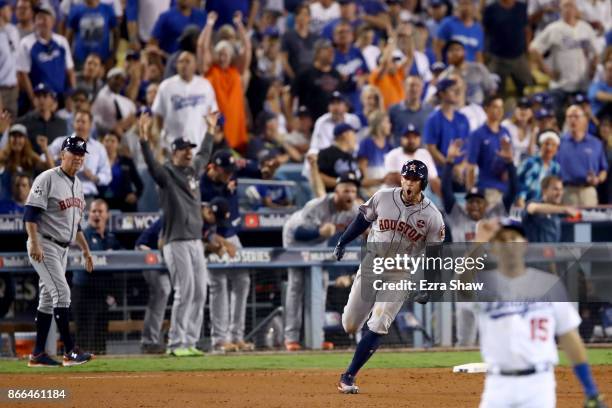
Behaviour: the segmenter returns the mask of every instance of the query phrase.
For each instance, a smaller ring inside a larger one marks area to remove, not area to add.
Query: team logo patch
[[[413,164],[409,166],[409,171],[416,171],[416,165]]]
[[[416,222],[417,227],[422,228],[426,227],[425,226],[425,221],[423,220],[417,220],[417,224]]]
[[[444,241],[445,237],[445,226],[442,226],[439,232],[439,236],[441,241]]]
[[[41,197],[43,193],[42,187],[39,185],[37,185],[33,192],[34,195],[38,197]]]

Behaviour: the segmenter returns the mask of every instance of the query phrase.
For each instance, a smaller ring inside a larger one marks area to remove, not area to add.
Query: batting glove
[[[599,396],[590,397],[585,401],[584,408],[607,408],[607,405],[606,405],[602,396],[598,395]]]
[[[341,244],[337,244],[335,248],[333,253],[337,261],[339,261],[344,257],[345,251],[345,247],[340,245]]]

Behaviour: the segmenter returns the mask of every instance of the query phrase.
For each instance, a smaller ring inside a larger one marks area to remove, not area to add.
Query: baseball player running
[[[341,260],[345,251],[345,246],[372,226],[368,236],[367,243],[408,244],[410,249],[419,247],[422,251],[424,243],[438,243],[444,240],[445,228],[441,214],[435,206],[423,193],[427,185],[428,177],[428,167],[421,161],[413,160],[405,163],[401,171],[401,188],[381,189],[364,204],[360,206],[360,212],[341,237],[334,251],[337,260]],[[366,299],[362,296],[361,266],[356,275],[342,318],[343,327],[347,333],[354,333],[362,328],[367,319],[367,329],[357,347],[352,361],[346,371],[341,375],[337,390],[346,394],[354,394],[359,392],[359,388],[355,383],[355,377],[360,369],[374,353],[379,345],[381,337],[387,333],[397,314],[403,305],[403,301],[387,302]]]
[[[63,141],[61,148],[61,165],[42,173],[35,179],[25,206],[24,220],[28,237],[27,246],[29,260],[39,276],[39,302],[36,318],[36,343],[28,363],[29,367],[73,366],[86,363],[93,358],[93,354],[81,351],[74,343],[69,331],[71,293],[65,276],[69,246],[75,241],[82,251],[85,259],[85,268],[90,274],[93,269],[93,260],[85,237],[79,225],[85,208],[85,202],[81,181],[75,176],[83,164],[87,148],[86,141],[77,136],[70,136]],[[65,351],[61,365],[44,351],[48,334],[53,317],[55,319]]]
[[[495,294],[495,298],[508,301],[472,302],[478,321],[482,357],[488,368],[484,389],[481,399],[480,408],[525,408],[530,407],[547,408],[556,406],[554,366],[559,362],[555,337],[573,365],[573,371],[583,387],[586,398],[584,408],[606,408],[594,381],[587,360],[586,351],[578,330],[581,320],[576,310],[570,302],[560,302],[561,295],[551,295],[559,286],[556,276],[525,266],[523,254],[527,242],[522,227],[518,224],[490,220],[481,222],[478,227],[476,241],[492,243],[492,250],[498,260],[498,270],[486,272],[503,285],[503,292]],[[517,294],[528,299],[547,299],[552,301],[522,301]]]

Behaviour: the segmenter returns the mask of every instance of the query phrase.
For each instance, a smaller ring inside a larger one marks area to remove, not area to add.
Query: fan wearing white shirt
[[[214,89],[208,80],[200,76],[196,76],[196,59],[192,53],[185,51],[180,54],[176,64],[178,74],[165,80],[160,85],[152,109],[158,119],[162,133],[163,146],[170,146],[174,139],[181,137],[195,144],[198,150],[207,131],[205,116],[210,113],[218,110]]]
[[[93,122],[93,118],[90,112],[81,110],[75,112],[73,125],[74,129],[74,135],[79,136],[87,142],[87,153],[81,170],[77,173],[77,177],[81,180],[83,192],[85,198],[92,198],[98,195],[98,186],[105,186],[109,185],[112,179],[111,169],[107,153],[105,148],[101,143],[94,139],[90,138],[90,134]],[[59,159],[62,144],[65,138],[59,136],[48,146],[48,151],[55,161]]]
[[[400,172],[403,166],[407,161],[418,160],[424,163],[428,169],[428,180],[432,190],[436,195],[441,196],[441,185],[435,163],[429,151],[421,146],[421,136],[417,128],[413,125],[409,124],[402,133],[400,141],[400,147],[395,148],[385,155],[384,166],[387,173],[385,177],[385,184],[388,186],[400,186]]]
[[[311,24],[311,32],[316,33],[320,33],[325,25],[332,20],[340,17],[340,7],[338,3],[333,0],[319,0],[310,4]]]
[[[108,72],[107,77],[107,84],[98,93],[92,106],[92,112],[96,128],[103,131],[114,129],[117,133],[121,135],[135,123],[136,106],[132,100],[120,94],[125,85],[127,74],[122,68],[115,67]]]

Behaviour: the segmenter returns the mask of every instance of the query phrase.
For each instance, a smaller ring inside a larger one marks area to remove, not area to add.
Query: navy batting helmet
[[[410,160],[403,165],[401,172],[401,177],[415,177],[420,179],[422,183],[421,186],[421,190],[425,190],[428,184],[428,170],[426,165],[422,161],[416,160]]]
[[[66,138],[63,142],[61,148],[62,151],[68,151],[72,153],[77,154],[83,155],[88,152],[87,149],[87,142],[79,136],[73,135]]]

